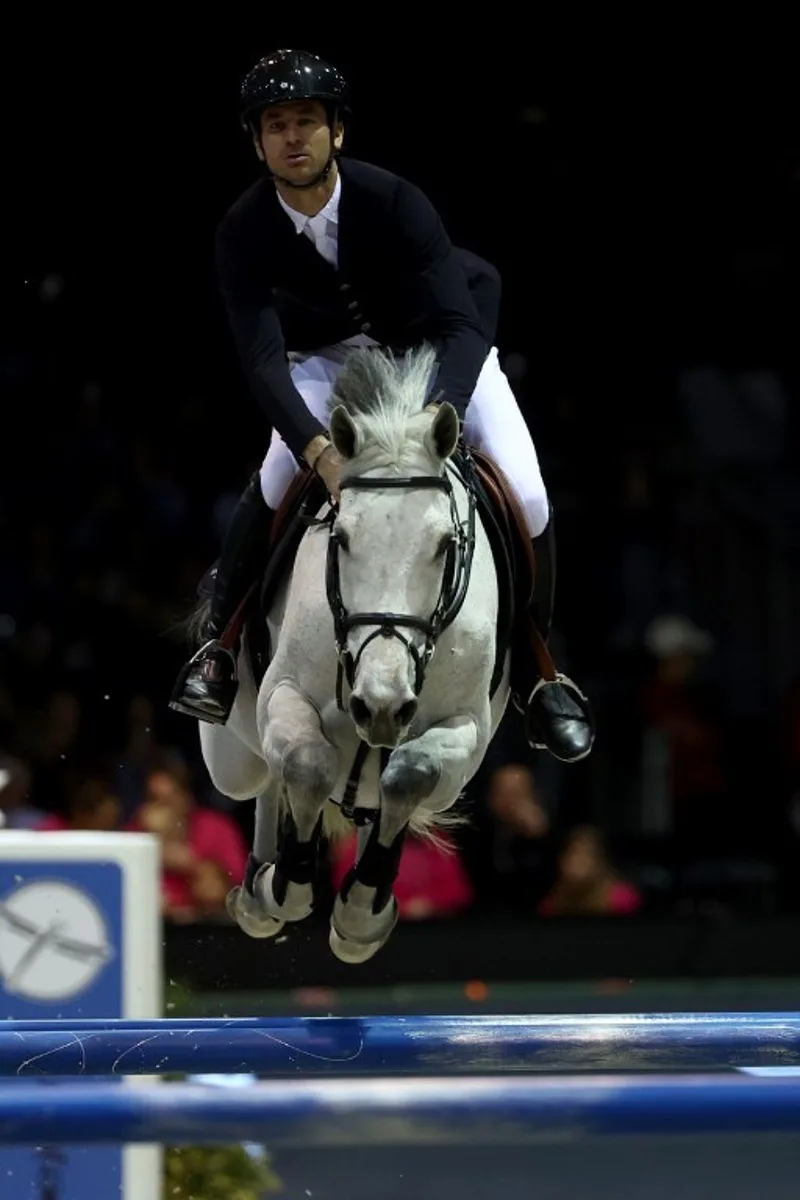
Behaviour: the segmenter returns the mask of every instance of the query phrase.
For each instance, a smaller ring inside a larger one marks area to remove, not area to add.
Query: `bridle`
[[[337,536],[334,523],[338,510],[334,507],[329,516],[330,525],[326,569],[326,587],[328,602],[333,616],[336,650],[338,661],[336,695],[338,708],[343,711],[343,675],[351,689],[363,651],[377,637],[395,637],[406,647],[414,666],[414,694],[418,697],[423,686],[426,672],[441,633],[452,623],[463,605],[469,585],[475,547],[476,505],[474,490],[466,484],[468,507],[466,520],[461,522],[451,477],[446,474],[412,477],[358,477],[342,480],[341,489],[439,489],[448,496],[453,527],[453,539],[446,552],[438,600],[430,617],[426,619],[409,614],[386,612],[366,612],[348,613],[341,597],[339,562],[341,539]],[[366,638],[354,657],[347,645],[348,634],[356,627],[374,625],[375,629]],[[403,628],[420,631],[425,637],[421,650]],[[453,467],[448,463],[446,469],[454,473]]]

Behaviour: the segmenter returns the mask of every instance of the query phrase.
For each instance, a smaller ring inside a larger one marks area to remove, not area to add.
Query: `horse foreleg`
[[[276,792],[266,792],[259,795],[256,799],[253,848],[252,852],[259,865],[275,861],[278,851],[278,837],[280,817],[280,797]]]
[[[281,931],[283,922],[271,915],[253,887],[256,869],[263,863],[274,861],[274,849],[269,857],[262,857],[264,850],[269,848],[271,826],[277,826],[278,799],[277,790],[265,760],[253,752],[229,727],[200,723],[200,741],[204,760],[213,785],[224,795],[239,801],[256,798],[256,838],[244,880],[230,889],[226,898],[226,909],[231,919],[248,935],[255,938],[271,938]]]
[[[473,716],[463,715],[450,718],[430,727],[420,736],[401,745],[391,756],[382,779],[383,788],[408,797],[408,802],[414,801],[410,816],[411,828],[424,835],[426,829],[436,825],[435,814],[445,811],[453,805],[479,766],[488,745],[488,732],[481,734],[481,727]],[[489,713],[481,724],[484,731],[489,729]]]
[[[404,839],[409,825],[422,832],[436,823],[430,813],[450,807],[462,789],[478,748],[478,728],[473,718],[461,717],[444,722],[394,750],[381,777],[381,801],[379,813],[363,852],[345,880],[335,900],[331,921],[330,948],[343,961],[354,963],[366,962],[386,943],[397,921],[397,907],[392,890],[398,872]],[[425,816],[420,815],[423,804],[428,808]]]
[[[270,913],[258,884],[260,877],[276,859],[279,813],[279,793],[273,784],[269,789],[259,794],[255,799],[256,808],[254,841],[244,880],[229,891],[226,900],[226,908],[229,915],[245,933],[254,938],[264,939],[276,936],[282,929],[284,921]]]
[[[283,921],[298,921],[309,915],[313,906],[314,888],[323,811],[336,782],[338,757],[335,747],[324,736],[317,710],[289,684],[278,684],[267,703],[263,729],[264,755],[273,776],[283,790],[283,819],[278,838],[279,848],[274,863],[258,871],[253,888],[272,916]]]

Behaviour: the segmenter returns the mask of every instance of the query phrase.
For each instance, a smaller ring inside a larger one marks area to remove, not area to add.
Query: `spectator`
[[[611,867],[599,831],[591,826],[578,826],[569,833],[558,861],[558,873],[555,883],[539,906],[539,913],[545,916],[568,915],[631,915],[641,908],[642,898],[637,888],[620,878]]]
[[[665,614],[655,619],[646,630],[645,645],[652,658],[652,669],[640,690],[639,699],[645,746],[651,754],[659,746],[664,767],[664,784],[670,810],[669,818],[678,842],[685,853],[714,847],[725,830],[729,790],[724,763],[722,730],[713,695],[703,678],[702,665],[715,646],[711,635],[686,618],[676,614]]]
[[[31,804],[29,800],[31,788],[31,773],[27,764],[21,759],[3,755],[0,759],[0,828],[13,829],[36,829],[45,818],[45,813]]]
[[[144,800],[126,826],[129,830],[148,832],[160,838],[162,851],[162,890],[164,915],[169,919],[186,921],[203,917],[224,915],[227,890],[243,878],[247,859],[247,849],[238,827],[227,814],[203,807],[197,801],[191,789],[188,770],[171,760],[148,771],[145,782]]]
[[[112,832],[118,829],[122,811],[120,799],[104,779],[89,776],[67,786],[64,814],[52,813],[43,819],[38,828],[43,831],[58,831],[81,830],[97,832]]]

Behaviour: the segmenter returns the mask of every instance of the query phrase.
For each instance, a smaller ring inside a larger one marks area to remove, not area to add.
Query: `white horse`
[[[330,948],[343,962],[365,962],[388,940],[398,916],[392,891],[406,829],[435,838],[437,829],[454,821],[450,811],[479,766],[509,700],[509,661],[503,662],[494,686],[498,583],[491,549],[471,491],[451,461],[459,436],[458,416],[451,405],[426,406],[436,358],[427,346],[397,359],[380,350],[353,350],[343,366],[330,402],[330,436],[345,463],[338,506],[325,506],[303,536],[288,578],[283,582],[267,617],[273,654],[260,686],[256,687],[244,643],[238,657],[239,691],[227,725],[200,724],[200,739],[206,766],[216,789],[235,800],[257,798],[254,857],[262,864],[252,880],[229,893],[228,911],[250,936],[269,937],[312,911],[320,836],[342,830],[343,814],[361,813],[357,861],[334,901],[330,927]]]

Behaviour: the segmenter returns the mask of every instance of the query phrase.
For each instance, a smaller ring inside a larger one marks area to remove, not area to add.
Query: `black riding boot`
[[[560,673],[556,681],[538,680],[523,710],[526,739],[533,748],[546,749],[558,760],[574,763],[587,756],[592,748],[595,735],[594,721],[588,699],[572,680]],[[532,611],[533,621],[546,645],[549,638],[555,599],[556,553],[552,508],[548,525],[544,532],[533,541],[536,564],[536,585]]]
[[[208,616],[201,630],[202,647],[182,670],[170,701],[170,708],[211,723],[223,724],[227,721],[237,693],[236,647],[226,648],[219,641],[250,586],[265,568],[269,557],[269,537],[273,513],[265,504],[261,491],[259,473],[255,473],[238,501],[224,539],[216,571],[212,573],[213,585]]]

